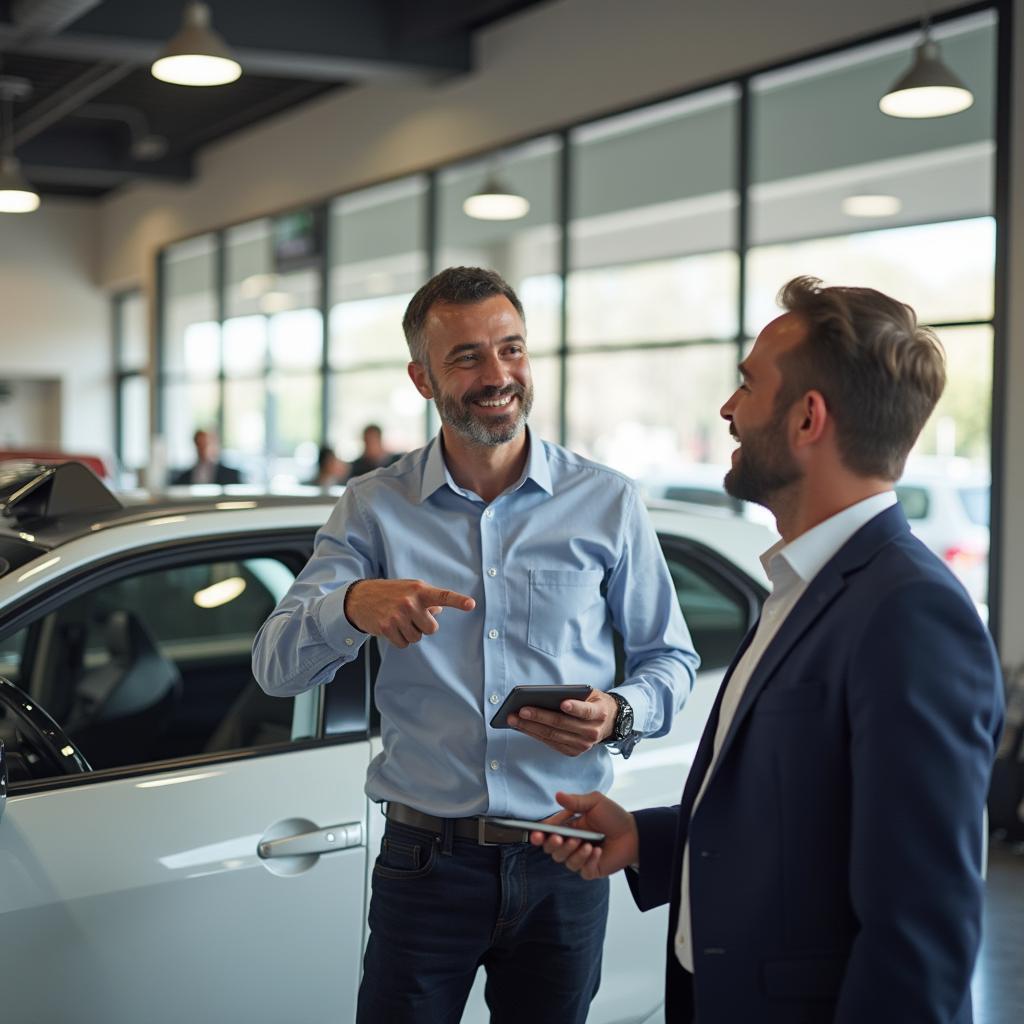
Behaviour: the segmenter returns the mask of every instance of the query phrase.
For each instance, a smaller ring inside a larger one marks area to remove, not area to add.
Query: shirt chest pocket
[[[552,655],[558,655],[593,639],[603,626],[606,615],[605,600],[601,589],[604,576],[603,570],[563,570],[529,569],[529,605],[527,642],[530,647]]]

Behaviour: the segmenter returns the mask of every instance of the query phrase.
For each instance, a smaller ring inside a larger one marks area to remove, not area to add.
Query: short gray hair
[[[410,301],[404,315],[402,324],[412,361],[427,366],[427,342],[424,330],[431,308],[437,304],[472,305],[498,295],[507,298],[525,324],[525,314],[520,300],[509,284],[495,271],[477,267],[450,267],[438,273],[419,289]]]

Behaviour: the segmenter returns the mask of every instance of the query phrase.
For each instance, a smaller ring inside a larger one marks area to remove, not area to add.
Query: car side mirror
[[[8,781],[8,770],[4,742],[0,739],[0,820],[2,820],[4,810],[6,805]]]

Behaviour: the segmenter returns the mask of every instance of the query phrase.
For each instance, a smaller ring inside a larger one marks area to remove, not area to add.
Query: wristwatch
[[[616,750],[624,759],[629,757],[636,744],[641,738],[641,734],[633,729],[634,715],[632,707],[624,697],[614,692],[608,694],[614,699],[618,706],[618,711],[611,735],[605,742]]]

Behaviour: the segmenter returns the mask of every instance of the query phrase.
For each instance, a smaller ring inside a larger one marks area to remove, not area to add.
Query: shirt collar
[[[802,534],[791,542],[779,541],[761,555],[761,562],[767,574],[773,576],[769,566],[779,555],[806,584],[810,582],[826,564],[860,528],[880,513],[898,502],[894,491],[890,490],[873,495],[850,506]]]
[[[419,499],[421,503],[426,500],[441,487],[445,485],[458,494],[468,497],[468,493],[456,483],[450,473],[444,459],[442,440],[440,431],[429,444],[425,461]],[[510,490],[518,490],[529,478],[548,494],[553,494],[552,478],[545,445],[527,425],[528,459],[522,475]]]

